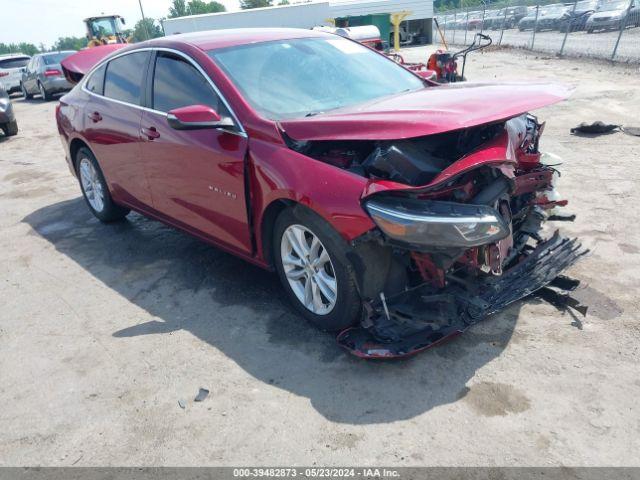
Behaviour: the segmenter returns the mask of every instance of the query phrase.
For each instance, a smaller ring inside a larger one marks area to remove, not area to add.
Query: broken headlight
[[[366,210],[383,233],[393,240],[405,243],[430,247],[462,247],[467,248],[495,242],[508,236],[510,232],[508,225],[496,209],[488,206],[464,204],[449,202],[393,197],[388,197],[381,200],[370,200],[365,203]]]

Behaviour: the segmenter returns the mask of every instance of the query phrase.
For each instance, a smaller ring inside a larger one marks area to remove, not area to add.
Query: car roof
[[[240,45],[280,40],[304,38],[334,38],[333,34],[317,31],[303,29],[287,28],[242,28],[238,29],[231,29],[213,30],[189,33],[171,35],[166,37],[162,37],[145,43],[152,45],[155,43],[174,42],[186,43],[194,46],[206,51]]]
[[[10,54],[4,54],[0,55],[0,59],[5,60],[3,59],[16,58],[31,58],[30,56],[25,54],[19,53],[12,53]]]
[[[74,50],[60,50],[62,51],[58,51],[46,52],[38,54],[39,56],[43,56],[43,57],[47,56],[56,55],[63,53],[76,53],[76,51]]]

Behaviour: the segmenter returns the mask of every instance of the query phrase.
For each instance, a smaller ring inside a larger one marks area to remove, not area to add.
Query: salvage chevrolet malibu
[[[576,242],[556,234],[545,240],[540,231],[551,210],[566,203],[552,190],[556,171],[542,162],[538,142],[544,125],[526,112],[561,100],[569,94],[564,87],[537,84],[434,84],[355,41],[320,32],[289,29],[243,29],[178,35],[122,48],[98,60],[89,71],[66,72],[80,83],[62,99],[55,115],[70,169],[77,177],[89,210],[104,223],[120,220],[133,210],[188,232],[260,266],[277,271],[289,299],[306,319],[326,331],[340,331],[338,342],[359,357],[392,357],[414,353],[442,341],[511,303],[551,283],[568,266],[584,252]],[[66,70],[99,56],[95,48],[68,58]]]

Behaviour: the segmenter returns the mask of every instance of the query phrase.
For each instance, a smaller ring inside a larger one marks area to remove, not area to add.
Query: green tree
[[[172,5],[169,9],[169,13],[168,18],[173,18],[191,15],[223,12],[227,10],[224,5],[216,1],[190,0],[187,4],[186,0],[172,0]]]
[[[273,6],[272,5],[272,0],[240,0],[240,5],[242,9],[248,9]]]
[[[34,44],[23,42],[19,43],[12,43],[10,44],[0,43],[0,54],[16,53],[20,53],[28,55],[33,55],[39,52],[39,50]]]
[[[191,15],[222,12],[227,11],[224,5],[216,1],[212,1],[206,2],[202,0],[191,0],[188,4],[188,9]]]
[[[185,0],[173,0],[172,5],[169,9],[169,13],[168,18],[175,18],[189,15],[188,14]]]
[[[163,33],[161,28],[156,22],[153,18],[148,17],[143,20],[139,20],[135,25],[132,34],[133,39],[136,43],[142,41],[163,36]]]
[[[59,37],[57,41],[52,45],[52,50],[56,51],[63,50],[80,50],[87,46],[87,41],[86,37]]]
[[[282,0],[277,4],[280,5],[288,5],[291,3],[287,0]]]

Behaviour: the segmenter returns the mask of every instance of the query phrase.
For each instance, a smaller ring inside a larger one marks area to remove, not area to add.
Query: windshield
[[[597,4],[597,0],[582,0],[578,2],[576,6],[576,10],[595,10]]]
[[[543,10],[540,12],[546,15],[553,14],[557,14],[565,11],[567,7],[559,5],[556,5],[547,7]]]
[[[609,2],[601,4],[599,8],[598,7],[598,11],[609,11],[622,10],[628,8],[629,4],[629,2],[625,0],[623,1],[617,1]]]
[[[337,36],[333,38],[311,38],[282,40],[237,46],[210,51],[209,55],[214,59],[233,81],[253,108],[268,118],[275,120],[305,116],[366,102],[374,99],[424,87],[423,81],[407,70],[368,48],[349,40]]]
[[[92,20],[89,24],[91,32],[94,37],[100,38],[110,36],[115,36],[118,31],[114,18],[110,17],[106,17]]]
[[[44,62],[47,65],[59,64],[61,61],[70,55],[76,52],[60,52],[55,54],[45,55],[43,56]]]

